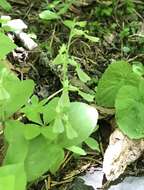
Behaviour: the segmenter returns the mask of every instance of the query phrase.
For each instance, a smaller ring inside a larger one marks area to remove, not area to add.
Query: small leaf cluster
[[[109,65],[99,82],[97,89],[96,96],[96,100],[97,104],[98,104],[105,107],[115,107],[116,113],[116,119],[118,126],[124,133],[125,134],[131,138],[136,139],[144,138],[144,84],[144,80],[143,75],[144,69],[142,65],[133,65],[133,67],[128,63],[125,61],[117,61]]]

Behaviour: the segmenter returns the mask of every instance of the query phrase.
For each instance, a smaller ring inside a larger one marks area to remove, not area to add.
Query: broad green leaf
[[[21,109],[21,112],[25,113],[25,114],[28,118],[30,120],[36,123],[42,124],[41,118],[40,115],[43,111],[43,106],[40,104],[39,103],[37,98],[35,97],[34,96],[29,104],[28,105],[27,103],[25,107]]]
[[[50,141],[52,141],[56,139],[58,135],[59,134],[54,133],[53,130],[53,126],[51,123],[51,125],[44,127],[41,128],[41,134]]]
[[[0,32],[0,47],[2,47],[0,50],[0,60],[5,58],[7,54],[11,52],[12,50],[16,48],[16,46],[9,37],[4,34],[5,33]]]
[[[4,161],[5,164],[14,164],[19,162],[23,162],[25,160],[28,150],[28,141],[24,138],[23,131],[25,126],[24,125],[24,124],[18,121],[11,120],[10,122],[10,120],[6,122],[5,127],[6,125],[4,132],[5,137],[8,143],[8,147],[6,155]]]
[[[123,86],[119,91],[116,98],[116,104],[115,102],[116,112],[116,120],[118,124],[118,126],[123,132],[125,134],[129,137],[133,139],[135,139],[144,138],[144,89],[144,82],[143,80],[139,83],[138,87],[136,87],[128,85]]]
[[[44,106],[43,111],[43,119],[45,124],[47,124],[54,120],[55,119],[57,115],[56,110],[58,104],[59,98],[55,97],[57,98],[53,98],[49,103]]]
[[[86,155],[86,152],[81,148],[77,146],[73,146],[66,148],[74,153],[81,155]]]
[[[28,99],[32,93],[33,92],[34,82],[31,80],[26,80],[24,81],[5,81],[4,86],[6,90],[7,90],[10,95],[10,99],[8,99],[7,104],[5,106],[5,111],[4,109],[6,117],[8,117],[10,116],[21,108],[28,100]]]
[[[94,96],[90,94],[83,92],[79,90],[78,89],[78,94],[83,97],[86,101],[91,102],[94,100]]]
[[[24,137],[28,140],[30,140],[36,137],[41,134],[41,129],[38,125],[32,124],[25,124],[24,129]]]
[[[116,61],[116,62],[111,64],[105,72],[100,80],[98,84],[96,95],[96,100],[97,104],[102,106],[109,107],[114,107],[115,99],[118,92],[120,88],[124,85],[130,85],[137,86],[138,82],[139,84],[140,77],[133,73],[131,66],[126,62],[124,61]]]
[[[4,177],[6,178],[4,179],[5,181],[7,177],[9,177],[9,181],[7,181],[7,183],[5,187],[0,190],[25,190],[26,188],[26,175],[24,169],[24,164],[22,163],[16,163],[18,164],[13,164],[0,167],[0,188],[2,184],[1,181],[3,176]],[[10,181],[12,183],[9,189],[6,188],[8,188],[10,184],[9,185]]]
[[[15,176],[10,174],[7,174],[7,175],[3,177],[2,175],[0,178],[0,189],[3,190],[15,190]]]
[[[96,150],[100,152],[100,150],[99,145],[97,141],[91,137],[89,137],[89,138],[85,140],[85,142],[91,149]]]
[[[59,136],[58,142],[61,146],[66,147],[68,147],[81,144],[83,141],[87,139],[94,130],[96,126],[98,118],[98,114],[95,108],[92,107],[84,103],[74,102],[73,101],[70,105],[68,113],[68,120],[71,125],[73,129],[77,133],[77,137],[76,137],[72,139],[68,139],[66,132],[65,132]]]
[[[55,173],[59,168],[62,163],[63,163],[64,159],[64,151],[62,149],[58,148],[56,150],[57,155],[56,153],[56,155],[54,154],[55,155],[54,162],[51,163],[50,168],[50,172],[54,174],[55,174]]]
[[[86,82],[90,80],[90,77],[82,70],[78,64],[77,63],[76,70],[76,71],[80,80],[83,82]]]
[[[66,26],[70,29],[74,28],[74,27],[76,23],[75,21],[71,20],[66,20],[63,22],[65,26]]]
[[[11,5],[7,2],[9,1],[4,0],[0,0],[0,5],[4,10],[9,11],[12,9]]]
[[[67,121],[65,125],[67,138],[70,139],[72,139],[78,137],[78,135],[76,131],[74,130],[69,121]]]
[[[27,157],[25,161],[25,168],[27,176],[27,180],[30,181],[32,181],[43,175],[44,173],[53,168],[55,171],[55,168],[58,169],[61,163],[61,160],[57,158],[58,155],[63,154],[63,150],[57,145],[48,143],[48,142],[44,137],[40,136],[30,141],[29,146],[29,151],[27,155]]]
[[[59,117],[61,116],[57,116],[54,122],[53,127],[53,131],[54,133],[58,133],[58,134],[63,132],[64,130],[64,126],[61,118]]]
[[[0,84],[0,101],[8,101],[6,100],[10,99],[10,95],[6,89]]]
[[[55,12],[48,10],[44,10],[46,11],[41,12],[39,15],[40,18],[44,20],[53,20],[58,19],[61,17],[56,13]]]

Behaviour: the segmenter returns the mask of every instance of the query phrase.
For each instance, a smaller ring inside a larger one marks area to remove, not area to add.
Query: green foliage
[[[2,68],[0,71],[1,75],[0,76],[0,87],[1,91],[0,96],[0,106],[1,110],[0,117],[1,120],[9,118],[12,114],[19,110],[26,102],[27,101],[29,96],[32,94],[34,85],[33,81],[29,80],[25,81],[20,81],[16,76],[15,78],[14,74],[9,72],[6,68]],[[16,101],[15,102],[16,97],[20,97],[16,99],[18,100]]]
[[[64,2],[61,0],[55,0],[57,1],[52,1],[52,2],[48,4],[47,9],[41,12],[39,15],[40,18],[46,20],[54,20],[61,19],[61,16],[66,13],[69,8],[75,0],[68,0]]]
[[[144,111],[143,113],[144,107],[144,80],[142,79],[137,85],[137,87],[131,86],[126,85],[121,88],[118,93],[117,96],[115,104],[116,112],[116,118],[119,128],[126,134],[131,138],[139,139],[144,137]]]
[[[0,188],[1,186],[3,190],[16,190],[20,189],[21,190],[25,190],[26,188],[26,175],[24,170],[24,166],[22,162],[21,164],[20,162],[16,164],[7,165],[0,167]]]
[[[118,126],[124,133],[125,134],[131,138],[136,139],[143,138],[144,136],[144,111],[143,113],[144,107],[144,79],[142,78],[143,74],[143,69],[142,65],[133,65],[133,70],[132,68],[129,64],[124,61],[117,61],[109,66],[105,73],[103,75],[99,82],[96,95],[96,102],[101,105],[107,107],[115,107],[116,111],[116,119]],[[139,67],[139,71],[135,66]]]
[[[0,47],[2,47],[4,48],[1,48],[0,53],[0,60],[5,58],[6,55],[15,48],[16,48],[16,46],[9,37],[4,34],[4,33],[0,31]]]
[[[11,5],[7,2],[9,1],[4,0],[0,0],[0,5],[4,10],[9,11],[12,9]]]
[[[39,15],[40,18],[46,20],[53,20],[58,19],[61,17],[59,16],[55,13],[49,10],[46,10],[41,13]]]
[[[89,138],[85,140],[85,142],[91,149],[95,150],[100,151],[99,145],[97,141],[91,137],[89,137]]]
[[[112,63],[105,72],[99,82],[97,89],[96,98],[96,102],[100,105],[107,107],[114,107],[116,96],[120,88],[124,85],[130,85],[137,86],[137,85],[139,82],[140,78],[137,74],[133,72],[131,67],[127,62],[123,61],[117,61],[113,63]]]

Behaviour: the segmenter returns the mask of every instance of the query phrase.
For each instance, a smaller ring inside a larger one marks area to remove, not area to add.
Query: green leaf
[[[97,141],[91,137],[89,137],[89,138],[85,140],[85,142],[91,149],[96,150],[99,152],[100,152],[100,150],[99,145]]]
[[[86,155],[86,152],[81,148],[77,146],[70,146],[72,147],[68,147],[67,149],[73,152],[74,153],[75,153],[79,155]]]
[[[44,123],[47,124],[54,120],[55,119],[57,115],[56,110],[58,104],[59,98],[55,97],[57,98],[53,98],[49,103],[44,106],[43,111],[43,115]]]
[[[18,121],[10,120],[6,122],[5,125],[6,126],[4,131],[5,137],[8,143],[8,148],[4,161],[5,164],[12,164],[24,161],[26,157],[28,149],[28,142],[24,137],[23,133],[24,127],[25,127],[23,123],[22,123]]]
[[[15,176],[13,175],[7,174],[7,175],[3,177],[2,175],[0,178],[0,189],[5,190],[15,190]]]
[[[63,22],[65,26],[66,26],[70,29],[74,28],[76,23],[75,21],[71,20],[66,20]]]
[[[57,65],[62,64],[62,66],[64,62],[65,63],[67,59],[67,55],[66,54],[67,48],[65,44],[63,44],[59,50],[59,53],[55,58],[52,63]]]
[[[20,109],[28,100],[28,99],[32,93],[33,92],[34,82],[31,80],[27,80],[23,81],[5,81],[4,86],[7,91],[10,95],[10,99],[8,99],[7,104],[5,106],[5,115],[7,118],[11,116],[14,113]]]
[[[72,102],[70,105],[68,113],[68,120],[71,125],[73,129],[77,134],[77,137],[70,139],[68,138],[66,132],[65,132],[59,136],[58,141],[60,145],[64,147],[68,147],[81,144],[83,141],[87,139],[94,130],[96,126],[98,118],[98,114],[95,108],[92,107],[86,104],[77,102]]]
[[[44,127],[41,128],[41,134],[46,138],[51,141],[55,140],[57,138],[58,134],[53,132],[53,126],[51,123],[51,125]]]
[[[98,84],[96,95],[96,100],[97,104],[102,106],[109,107],[114,107],[115,99],[118,92],[120,88],[124,85],[130,85],[137,86],[138,82],[139,84],[140,77],[133,73],[131,66],[126,62],[124,61],[116,61],[116,62],[111,64],[105,72],[100,80]]]
[[[64,151],[61,149],[57,147],[55,148],[57,148],[56,151],[57,155],[53,154],[55,155],[54,162],[51,163],[50,168],[50,172],[54,174],[55,174],[55,173],[59,168],[62,163],[63,163],[64,159]]]
[[[116,108],[116,118],[118,125],[118,126],[123,132],[125,134],[129,137],[135,139],[143,138],[144,136],[144,89],[144,80],[143,80],[139,83],[138,87],[136,87],[128,85],[123,86],[119,91],[117,95],[115,106]]]
[[[0,5],[4,10],[9,11],[12,9],[11,5],[5,0],[0,0]]]
[[[66,124],[67,125],[65,125],[67,137],[68,139],[72,139],[78,137],[78,135],[76,131],[74,130],[68,120]]]
[[[0,84],[0,101],[7,101],[10,97],[10,95],[6,89]]]
[[[78,63],[75,61],[73,57],[70,57],[68,60],[70,65],[71,64],[73,66],[77,66]]]
[[[0,47],[2,47],[0,51],[0,60],[5,58],[7,54],[11,52],[12,50],[16,48],[16,46],[9,37],[4,34],[5,33],[0,32]]]
[[[62,133],[64,130],[64,126],[62,121],[60,117],[61,116],[57,116],[57,117],[54,122],[53,127],[53,132],[56,133]]]
[[[60,18],[60,16],[56,13],[52,11],[48,10],[44,10],[46,11],[41,12],[39,15],[40,18],[44,20],[55,20]]]
[[[43,175],[46,172],[51,169],[52,170],[58,169],[61,163],[61,159],[60,159],[56,156],[61,155],[63,155],[64,154],[62,148],[61,149],[58,145],[52,144],[50,144],[44,137],[40,136],[30,141],[29,145],[29,149],[26,160],[25,161],[25,168],[27,175],[27,179],[28,181],[32,181]]]
[[[72,37],[82,36],[85,35],[85,32],[82,30],[74,28],[72,31],[72,35],[71,33]]]
[[[24,129],[24,137],[28,140],[30,140],[36,137],[41,134],[41,129],[38,125],[32,124],[25,124]]]
[[[39,105],[38,98],[36,97],[32,97],[31,102],[25,106],[25,107],[21,109],[21,112],[25,113],[26,116],[32,121],[37,123],[42,124],[41,118],[40,115],[43,111],[43,107],[40,103]]]
[[[6,186],[4,188],[0,188],[0,189],[4,190],[25,190],[26,188],[26,175],[24,169],[24,164],[22,163],[18,163],[16,164],[8,165],[0,167],[0,187],[2,187],[4,185],[5,181],[2,181],[2,178],[4,178],[3,180],[9,179],[8,180]],[[10,188],[8,189],[7,188],[10,186]],[[12,184],[9,184],[10,183]]]
[[[97,37],[92,36],[85,34],[84,33],[85,38],[86,38],[91,41],[94,42],[99,42],[99,38]]]
[[[94,100],[94,96],[90,94],[83,92],[79,90],[78,89],[78,94],[83,97],[86,101],[91,102]]]
[[[81,66],[77,64],[76,69],[76,71],[80,80],[83,82],[86,82],[90,80],[90,77],[79,67]]]

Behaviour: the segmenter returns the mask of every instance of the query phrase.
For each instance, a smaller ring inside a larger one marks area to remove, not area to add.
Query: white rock
[[[20,19],[12,19],[14,20],[10,20],[7,22],[2,24],[2,27],[9,27],[11,31],[18,32],[20,32],[24,30],[25,29],[27,29],[27,25]]]
[[[23,32],[18,33],[16,34],[17,38],[21,41],[24,47],[29,50],[32,50],[38,46],[37,43],[33,42],[35,41],[29,37],[29,35]]]
[[[104,156],[103,167],[103,172],[105,173],[107,180],[112,181],[113,181],[116,179],[123,173],[127,166],[128,165],[138,159],[143,152],[144,150],[144,141],[143,139],[137,140],[130,139],[125,135],[118,129],[116,129],[112,134],[110,138],[110,141],[108,147],[105,152]]]

